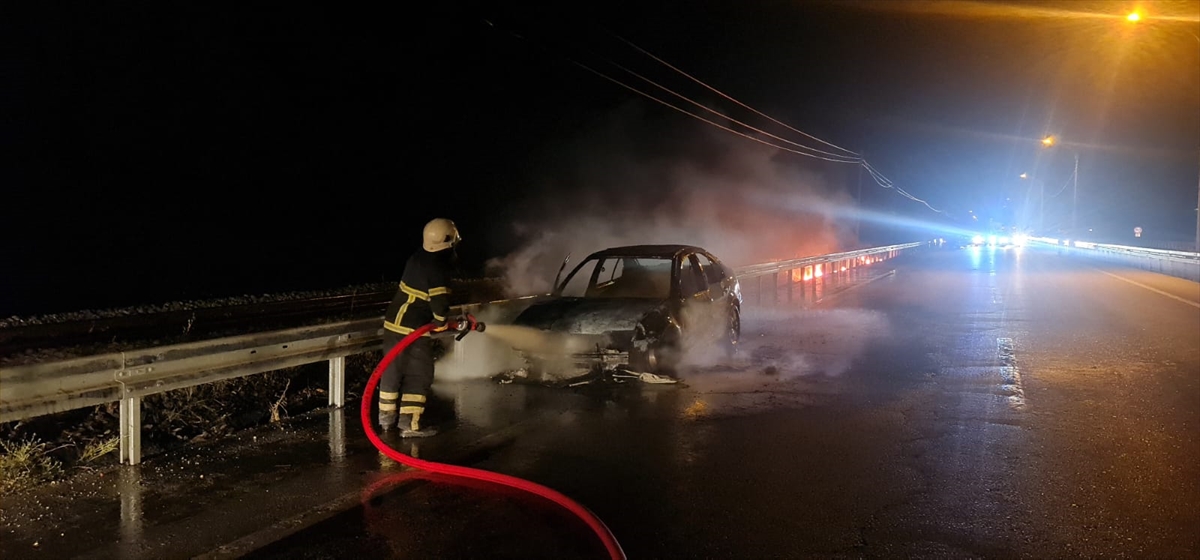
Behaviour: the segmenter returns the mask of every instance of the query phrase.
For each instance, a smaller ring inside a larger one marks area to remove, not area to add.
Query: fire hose
[[[488,482],[519,489],[545,498],[565,508],[586,523],[601,540],[612,560],[625,560],[626,556],[608,527],[593,513],[584,506],[559,492],[533,482],[494,472],[419,459],[395,450],[381,440],[375,430],[370,414],[375,390],[385,369],[412,342],[434,329],[436,325],[430,324],[421,327],[409,334],[386,353],[370,377],[364,390],[361,408],[361,421],[368,439],[384,455],[404,465],[429,472]],[[449,330],[460,331],[455,339],[460,340],[472,331],[482,332],[485,328],[484,323],[476,321],[472,315],[466,315],[461,319],[452,321],[447,325]]]

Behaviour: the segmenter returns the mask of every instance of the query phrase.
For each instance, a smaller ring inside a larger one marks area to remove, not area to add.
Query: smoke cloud
[[[649,119],[634,105],[619,110],[573,141],[540,155],[534,166],[547,170],[537,183],[536,194],[517,203],[518,218],[507,233],[520,239],[520,247],[506,256],[488,261],[489,274],[503,276],[510,296],[547,292],[564,257],[570,253],[573,266],[591,252],[613,246],[645,244],[690,244],[706,248],[727,264],[735,266],[837,251],[854,243],[853,235],[834,219],[836,209],[852,205],[852,198],[835,187],[852,165],[824,163],[771,148],[709,126],[680,127],[678,122]]]
[[[865,357],[873,342],[891,335],[891,326],[886,316],[879,312],[860,309],[810,310],[756,308],[743,314],[743,332],[738,354],[731,359],[718,352],[697,348],[685,355],[684,381],[699,392],[757,391],[804,377],[834,377],[842,375]]]

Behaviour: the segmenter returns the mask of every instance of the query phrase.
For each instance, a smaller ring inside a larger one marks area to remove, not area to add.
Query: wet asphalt
[[[733,361],[698,354],[678,385],[596,384],[566,389],[476,380],[440,384],[434,412],[445,433],[423,441],[385,440],[418,457],[505,473],[549,486],[584,505],[606,523],[630,558],[1192,558],[1200,554],[1200,284],[1134,270],[1102,269],[1048,250],[933,249],[871,266],[858,280],[821,291],[819,302],[765,302],[745,309],[742,351]],[[416,477],[369,447],[352,406],[343,411],[321,412],[128,467],[90,474],[0,505],[0,555],[4,558],[606,558],[599,541],[584,524],[554,504],[519,491],[440,477]]]

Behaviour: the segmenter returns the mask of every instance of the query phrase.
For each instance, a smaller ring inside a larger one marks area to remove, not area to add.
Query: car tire
[[[669,346],[661,346],[645,351],[635,351],[631,353],[629,366],[633,371],[662,375],[675,376],[678,360],[678,351]]]
[[[737,353],[740,339],[741,326],[740,319],[740,310],[735,306],[731,306],[728,314],[727,327],[722,342],[725,349],[726,356],[730,358],[734,357]]]

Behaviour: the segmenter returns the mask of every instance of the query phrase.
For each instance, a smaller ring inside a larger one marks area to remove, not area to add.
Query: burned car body
[[[728,353],[735,351],[739,336],[742,297],[738,280],[729,267],[703,248],[684,245],[643,245],[611,248],[591,254],[581,262],[560,282],[556,281],[553,293],[518,314],[514,324],[543,330],[553,342],[542,347],[521,349],[534,373],[569,377],[602,368],[624,368],[632,371],[671,375],[681,359],[685,340],[711,346],[720,342]]]

